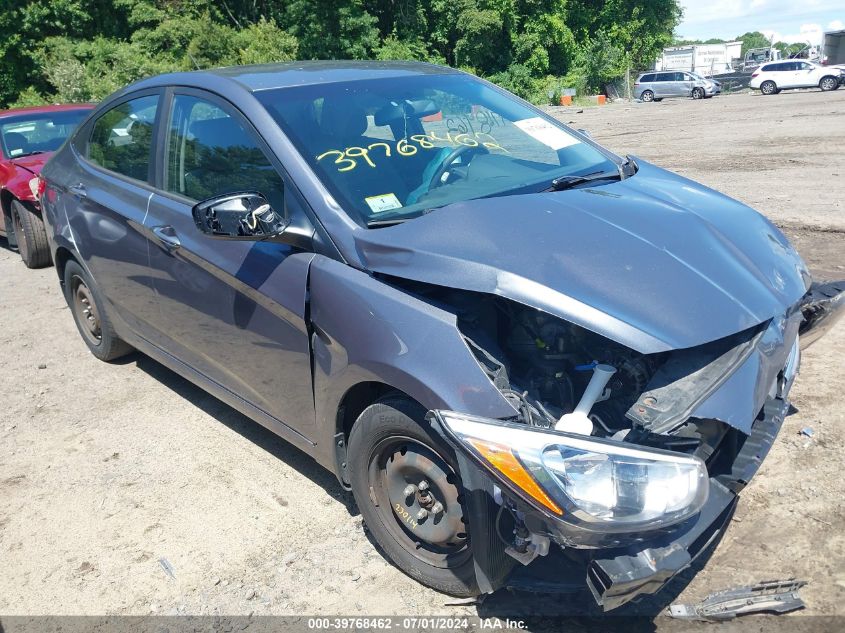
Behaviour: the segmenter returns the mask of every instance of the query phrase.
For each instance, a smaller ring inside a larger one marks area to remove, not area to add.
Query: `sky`
[[[759,31],[769,36],[774,35],[774,41],[784,41],[788,43],[801,42],[819,45],[824,31],[845,29],[845,0],[680,0],[684,10],[684,17],[675,34],[684,39],[705,39],[715,38],[730,39],[749,31]]]

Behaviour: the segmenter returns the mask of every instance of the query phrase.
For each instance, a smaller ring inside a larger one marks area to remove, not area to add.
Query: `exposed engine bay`
[[[563,415],[573,412],[584,394],[597,366],[608,366],[614,370],[588,412],[593,425],[593,434],[600,437],[614,437],[632,427],[625,414],[645,389],[657,369],[665,360],[667,354],[643,355],[594,333],[541,311],[498,297],[429,287],[422,289],[457,312],[459,327],[472,351],[493,382],[519,412],[518,421],[537,427],[553,428]]]

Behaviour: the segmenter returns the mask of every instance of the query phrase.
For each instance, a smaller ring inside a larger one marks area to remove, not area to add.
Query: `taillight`
[[[38,176],[37,176],[29,180],[28,184],[33,196],[37,199],[41,197],[46,189],[46,182]]]
[[[753,78],[758,76],[759,74],[759,72],[755,72],[750,76]]]

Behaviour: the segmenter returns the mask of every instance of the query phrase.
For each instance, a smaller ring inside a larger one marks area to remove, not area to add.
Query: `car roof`
[[[83,109],[88,110],[95,108],[95,104],[87,103],[80,103],[78,104],[59,104],[38,106],[34,106],[4,110],[0,110],[0,118],[4,118],[10,116],[16,116],[26,114],[37,114],[49,112],[75,110]]]
[[[297,86],[352,81],[379,78],[393,78],[426,75],[463,74],[458,70],[429,63],[408,61],[371,61],[318,60],[228,67],[188,72],[163,74],[131,85],[132,90],[170,85],[188,85],[200,87],[206,82],[217,83],[221,79],[235,83],[245,90],[252,92]]]

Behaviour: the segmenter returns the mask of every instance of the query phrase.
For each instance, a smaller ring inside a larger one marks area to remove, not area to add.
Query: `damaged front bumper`
[[[806,348],[830,330],[833,326],[845,313],[845,280],[813,284],[805,295],[800,304],[803,318],[799,331],[802,349]]]
[[[722,535],[734,512],[740,492],[754,475],[771,448],[790,408],[786,395],[792,380],[781,383],[780,394],[767,399],[762,411],[729,467],[710,477],[708,499],[698,513],[682,523],[653,531],[627,534],[587,535],[577,549],[566,545],[572,536],[571,526],[562,526],[520,504],[531,532],[543,532],[563,547],[568,556],[562,558],[557,551],[522,568],[505,553],[493,517],[502,493],[495,481],[461,450],[456,451],[461,478],[464,485],[467,510],[473,530],[476,575],[482,591],[491,592],[501,587],[547,592],[567,592],[588,586],[597,604],[607,611],[616,608],[640,596],[657,592],[679,573],[688,567]],[[449,440],[449,434],[443,432],[435,411],[434,426]],[[594,545],[586,545],[593,538]]]
[[[771,448],[789,410],[789,402],[784,398],[770,398],[766,403],[760,417],[756,420],[748,437],[736,457],[731,472],[711,478],[708,501],[696,517],[674,534],[639,546],[618,551],[603,551],[589,562],[587,569],[587,584],[598,604],[606,610],[614,609],[638,596],[655,593],[680,572],[688,567],[713,543],[718,540],[732,517],[738,500],[738,492],[744,488],[756,472]]]

